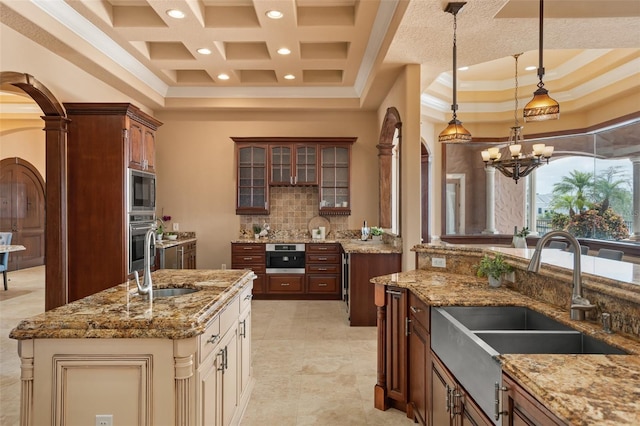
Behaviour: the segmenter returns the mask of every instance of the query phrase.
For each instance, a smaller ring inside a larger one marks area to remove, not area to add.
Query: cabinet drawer
[[[308,278],[308,293],[335,293],[339,291],[338,279],[336,275],[332,276],[310,275]]]
[[[322,263],[341,264],[340,254],[311,254],[307,253],[306,258],[307,263]]]
[[[253,284],[249,284],[241,291],[240,296],[240,311],[238,312],[242,312],[249,307],[250,307],[251,303],[252,295]]]
[[[265,245],[262,243],[250,243],[248,244],[232,244],[232,254],[252,253],[261,254],[259,253],[265,254]]]
[[[303,292],[303,285],[304,275],[275,276],[271,275],[273,276],[268,276],[268,293],[284,293]]]
[[[307,253],[334,253],[339,254],[339,244],[328,243],[324,244],[318,243],[311,243],[306,245],[306,249]]]
[[[324,264],[308,264],[306,269],[307,273],[314,274],[339,274],[341,267],[341,265],[331,264]]]
[[[254,272],[256,272],[257,277],[253,282],[253,294],[261,294],[265,293],[266,290],[265,285],[266,279],[266,275],[263,273],[257,273],[254,269]]]
[[[236,324],[239,316],[240,304],[240,299],[237,295],[226,307],[219,315],[220,319],[220,332],[223,337],[229,329],[235,324]]]
[[[430,333],[430,315],[429,306],[427,305],[415,295],[411,292],[409,292],[409,313],[414,316],[417,321],[420,322],[427,332]]]
[[[220,334],[220,321],[219,323],[220,316],[216,316],[209,324],[203,334],[199,336],[200,341],[199,346],[200,352],[199,363],[202,363],[209,355],[218,344],[220,341],[222,336]]]
[[[240,254],[232,254],[232,264],[234,268],[239,267],[249,266],[256,265],[260,265],[264,267],[266,261],[265,258],[265,254],[247,253]]]

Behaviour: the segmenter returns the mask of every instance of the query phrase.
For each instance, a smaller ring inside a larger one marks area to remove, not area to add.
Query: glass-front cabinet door
[[[313,144],[307,145],[290,144],[288,145],[270,145],[271,166],[270,167],[270,185],[278,186],[301,185],[317,185],[317,146]]]
[[[350,160],[350,145],[346,146],[323,146],[321,149],[321,179],[319,191],[319,210],[321,214],[345,215],[350,214],[350,174],[349,170]]]
[[[238,181],[237,190],[237,201],[236,214],[269,214],[267,175],[267,146],[245,145],[237,144],[237,177]]]

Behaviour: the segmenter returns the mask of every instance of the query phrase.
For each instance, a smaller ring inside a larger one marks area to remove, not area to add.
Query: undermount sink
[[[156,298],[166,297],[179,296],[193,293],[199,291],[199,289],[193,288],[188,288],[162,288],[153,290],[153,297]]]
[[[441,307],[431,309],[431,346],[433,350],[488,416],[493,419],[495,383],[501,384],[501,366],[496,357],[501,354],[619,354],[623,356],[626,352],[597,339],[589,336],[542,314],[527,308],[519,307]]]

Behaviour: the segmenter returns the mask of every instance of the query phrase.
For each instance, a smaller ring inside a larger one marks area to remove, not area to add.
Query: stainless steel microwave
[[[129,180],[129,212],[151,211],[155,211],[156,206],[155,197],[155,175],[150,173],[130,169]]]

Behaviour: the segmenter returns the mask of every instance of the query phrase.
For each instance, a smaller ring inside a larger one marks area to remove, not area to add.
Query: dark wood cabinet
[[[472,426],[490,426],[494,424],[488,418],[468,395],[454,377],[441,362],[435,354],[431,351],[430,358],[430,363],[431,385],[430,389],[431,401],[431,425]]]
[[[132,120],[126,135],[128,139],[129,155],[129,167],[135,169],[142,170],[153,173],[155,172],[155,129]]]
[[[353,253],[349,253],[349,314],[351,326],[376,326],[376,306],[374,302],[374,285],[369,282],[371,278],[401,271],[402,255],[397,253],[389,254]]]
[[[322,146],[320,152],[320,169],[321,175],[319,189],[320,206],[319,211],[321,215],[346,215],[350,214],[350,179],[351,147],[350,143],[331,146]]]
[[[232,243],[232,269],[249,269],[253,271],[257,277],[253,282],[253,294],[258,295],[266,292],[266,270],[265,244],[261,243]]]
[[[407,408],[407,414],[417,422],[423,425],[428,424],[428,418],[430,402],[428,396],[428,384],[430,381],[430,373],[428,367],[430,351],[430,312],[429,307],[417,297],[413,293],[409,292],[409,369],[408,373],[409,389],[409,404]]]
[[[280,293],[289,294],[304,294],[304,274],[271,274],[267,276],[267,292],[270,294],[276,294]]]
[[[270,160],[270,175],[269,184],[277,186],[290,185],[317,185],[318,181],[317,164],[318,158],[316,144],[269,144]]]
[[[408,293],[406,289],[376,284],[375,289],[375,303],[377,307],[378,341],[377,380],[374,390],[374,407],[383,410],[392,407],[403,411],[407,410],[408,390],[407,382],[408,364],[408,328],[409,320],[407,311]]]
[[[267,147],[263,145],[247,144],[236,144],[236,176],[237,180],[236,209],[236,214],[269,214],[269,197],[267,171],[268,171],[268,152]]]
[[[525,390],[514,380],[508,374],[502,373],[502,386],[507,389],[502,396],[502,409],[506,410],[506,415],[502,414],[502,426],[519,426],[542,425],[548,426],[565,424],[552,413],[542,404]]]
[[[181,269],[196,269],[196,241],[181,244],[178,249],[178,256]]]
[[[68,301],[74,301],[128,280],[128,267],[127,170],[130,165],[138,161],[147,161],[147,171],[153,170],[153,150],[144,151],[145,139],[151,147],[155,137],[155,132],[162,123],[128,103],[64,103],[69,121],[67,138],[68,150],[67,158],[68,234]],[[134,153],[142,157],[133,158]]]
[[[331,243],[311,243],[306,245],[305,258],[307,286],[307,293],[325,297],[322,298],[340,299],[341,295],[341,264],[340,245]]]
[[[231,137],[236,144],[237,193],[236,202],[236,214],[245,215],[269,214],[269,186],[319,186],[319,213],[323,215],[350,215],[350,178],[351,146],[358,138],[350,137]]]

